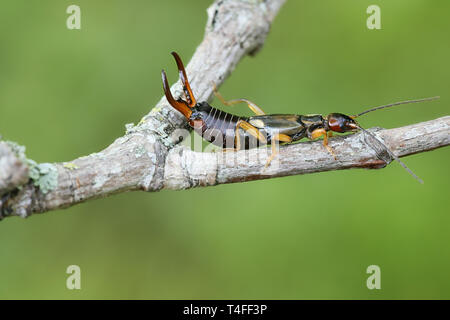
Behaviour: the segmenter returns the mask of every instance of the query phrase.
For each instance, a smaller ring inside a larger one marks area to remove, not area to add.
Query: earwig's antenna
[[[362,112],[356,115],[352,116],[352,118],[356,118],[360,116],[373,111],[391,107],[399,105],[414,103],[418,103],[420,102],[436,100],[440,98],[439,96],[434,96],[436,97],[424,98],[425,99],[410,100],[398,102],[386,105],[375,107]]]
[[[380,147],[389,154],[390,157],[395,160],[409,173],[417,180],[422,184],[424,183],[422,179],[421,179],[416,175],[400,160],[398,156],[397,156],[383,143],[373,134],[363,128],[359,126],[358,126],[360,130],[361,130],[366,134],[370,136],[378,145],[378,147]],[[376,150],[375,150],[378,156],[379,152],[380,151]]]
[[[380,148],[388,154],[391,158],[395,160],[409,173],[417,180],[423,185],[423,181],[409,169],[391,150],[374,135],[368,131],[358,125],[358,128],[373,139],[377,143],[378,148],[372,146],[375,150],[378,156],[381,158],[380,153],[381,155]],[[399,105],[415,103],[430,101],[436,100],[440,98],[438,95],[434,97],[427,98],[412,100],[402,101],[386,105],[376,107],[369,109],[351,117],[353,119],[370,112]]]

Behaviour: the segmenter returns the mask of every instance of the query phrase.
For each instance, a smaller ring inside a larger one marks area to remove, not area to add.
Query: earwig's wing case
[[[301,122],[299,120],[299,115],[279,114],[273,114],[271,115],[262,115],[249,117],[248,122],[257,128],[262,129],[266,131],[276,131],[281,134],[293,135],[305,129]]]

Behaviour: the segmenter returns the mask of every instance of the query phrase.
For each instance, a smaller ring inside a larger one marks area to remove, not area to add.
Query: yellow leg
[[[263,144],[267,144],[267,140],[263,134],[255,127],[249,123],[243,120],[239,120],[236,125],[235,134],[235,149],[237,152],[240,148],[241,143],[240,142],[240,138],[239,129],[241,128],[246,132],[253,136],[253,137],[257,139]]]
[[[285,142],[289,143],[292,142],[292,138],[290,136],[283,134],[277,134],[273,136],[271,140],[271,149],[272,151],[270,156],[267,160],[265,166],[266,169],[270,164],[271,162],[278,153],[276,147],[279,142]]]
[[[239,120],[236,126],[235,133],[235,151],[239,151],[241,146],[240,138],[240,134],[239,130],[240,126],[240,122]]]
[[[257,115],[265,115],[265,113],[262,109],[252,102],[246,99],[225,100],[223,96],[218,92],[215,83],[213,83],[213,90],[216,97],[225,105],[230,106],[239,103],[247,103],[248,107]]]
[[[326,130],[322,128],[314,130],[311,134],[311,139],[315,139],[320,137],[323,136],[323,144],[324,146],[327,150],[334,158],[336,161],[337,159],[333,149],[328,145],[328,134]]]
[[[233,148],[224,148],[223,147],[222,152],[226,152],[237,151]]]

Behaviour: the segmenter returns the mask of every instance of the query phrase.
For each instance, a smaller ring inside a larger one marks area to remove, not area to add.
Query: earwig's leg
[[[323,145],[334,158],[336,161],[337,159],[333,149],[328,145],[328,135],[327,131],[323,128],[319,128],[321,129],[315,129],[311,134],[311,139],[315,139],[320,137],[323,136]]]
[[[328,152],[332,154],[335,160],[337,160],[336,154],[335,154],[333,149],[328,145],[328,139],[326,139],[328,137],[329,138],[333,137],[333,133],[332,131],[328,131],[326,136],[324,136],[324,146],[327,148]],[[325,141],[325,139],[326,140],[326,144]]]
[[[235,151],[239,151],[241,147],[240,134],[239,130],[240,128],[240,120],[239,120],[236,126],[235,131]]]
[[[183,63],[181,59],[176,52],[172,52],[171,54],[173,55],[176,61],[179,72],[179,76],[182,82],[183,86],[183,90],[185,94],[188,106],[191,108],[195,106],[196,104],[196,100],[191,89],[186,73]]]
[[[262,109],[252,102],[246,99],[245,99],[225,100],[223,96],[218,92],[215,83],[213,83],[213,90],[215,95],[224,105],[229,106],[239,103],[247,103],[248,107],[257,115],[265,115],[265,113]]]
[[[246,132],[247,132],[262,143],[267,145],[267,141],[265,137],[257,128],[253,126],[249,123],[243,120],[239,120],[236,125],[235,134],[235,151],[236,151],[240,150],[240,146],[241,146],[240,140],[239,129],[241,128]]]
[[[222,148],[222,152],[227,152],[236,151],[236,149],[232,148]]]
[[[337,157],[333,149],[333,148],[328,145],[328,135],[326,134],[325,133],[324,138],[323,144],[324,146],[331,155],[333,156],[334,160],[337,160]]]
[[[289,143],[292,142],[292,138],[290,136],[283,134],[275,134],[271,139],[271,149],[272,151],[270,156],[267,160],[265,166],[266,169],[270,164],[271,162],[278,153],[276,147],[276,145],[280,142],[285,142]]]

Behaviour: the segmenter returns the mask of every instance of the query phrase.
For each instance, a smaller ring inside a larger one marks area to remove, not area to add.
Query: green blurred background
[[[403,160],[426,182],[421,186],[396,163],[382,170],[352,170],[297,176],[183,191],[142,192],[126,193],[26,219],[10,218],[0,222],[0,298],[60,298],[207,299],[211,298],[312,299],[450,298],[450,236],[448,147],[431,152],[408,157]],[[208,1],[96,1],[4,0],[0,6],[0,133],[6,138],[27,146],[27,156],[40,162],[67,161],[102,149],[124,133],[124,124],[139,121],[162,96],[160,70],[164,67],[175,81],[176,69],[169,52],[176,49],[187,62],[203,37]],[[440,101],[370,114],[360,121],[365,126],[395,127],[432,119],[449,114],[450,29],[448,0],[358,1],[287,1],[276,20],[263,49],[255,58],[245,58],[222,87],[221,92],[228,98],[246,97],[256,102],[268,113],[318,113],[341,112],[353,114],[368,107],[406,99],[441,95]],[[71,4],[80,5],[82,13],[82,30],[66,29],[66,7]],[[73,264],[81,266],[82,290],[66,290],[66,267]],[[367,30],[366,9],[371,3],[381,6],[382,30]],[[373,264],[381,266],[381,290],[368,290],[366,268]],[[244,106],[235,108],[236,113],[249,114]]]

